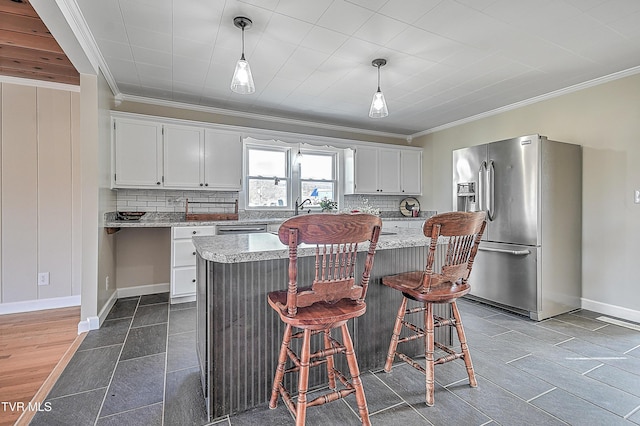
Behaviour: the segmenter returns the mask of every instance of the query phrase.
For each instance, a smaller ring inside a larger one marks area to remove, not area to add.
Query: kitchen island
[[[193,237],[197,253],[197,347],[203,388],[210,420],[243,411],[268,402],[279,349],[284,327],[277,314],[267,304],[267,292],[287,288],[288,249],[273,233]],[[367,312],[349,324],[361,371],[380,369],[384,363],[401,294],[381,284],[382,276],[424,268],[429,240],[417,229],[398,229],[393,233],[384,233],[380,236],[366,300]],[[314,269],[314,247],[303,244],[298,249],[299,282],[310,282]],[[309,382],[310,387],[323,385],[325,369],[319,367],[311,371]],[[362,244],[357,263],[357,277],[362,273],[367,244]],[[406,352],[411,355],[423,352],[422,343],[416,341],[414,346]],[[450,343],[450,335],[437,336]],[[295,383],[288,383],[287,387],[297,388]]]

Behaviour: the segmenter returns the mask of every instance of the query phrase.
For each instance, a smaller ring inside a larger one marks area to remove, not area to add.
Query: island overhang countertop
[[[197,252],[204,260],[221,263],[237,263],[288,258],[288,247],[281,243],[277,235],[273,233],[256,233],[252,234],[205,236],[197,236],[192,238]],[[384,232],[380,235],[377,246],[377,250],[427,246],[431,242],[429,238],[425,237],[419,229],[405,229],[399,228],[392,233]],[[315,245],[301,244],[298,248],[298,256],[302,257],[315,255]],[[369,244],[362,244],[358,247],[358,251],[366,251]]]

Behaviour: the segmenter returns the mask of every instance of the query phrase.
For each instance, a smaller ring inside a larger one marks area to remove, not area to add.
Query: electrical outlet
[[[640,204],[640,190],[635,190],[634,197],[634,201],[636,204]]]
[[[49,280],[50,276],[49,272],[44,272],[42,273],[38,273],[38,285],[41,286],[45,286],[49,285]]]
[[[108,290],[109,290],[109,276],[106,276],[105,281],[105,289]]]

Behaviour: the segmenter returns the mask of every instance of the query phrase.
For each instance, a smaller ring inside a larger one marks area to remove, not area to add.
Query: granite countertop
[[[185,226],[235,225],[262,224],[280,224],[289,217],[272,218],[242,218],[238,220],[208,221],[187,221],[184,214],[177,214],[171,213],[167,214],[151,213],[147,213],[138,220],[117,220],[114,213],[107,213],[105,216],[104,228],[129,228],[162,227]],[[410,217],[382,217],[383,221],[386,220],[401,221],[405,220],[410,221],[424,221],[427,217],[420,217],[416,218]]]
[[[198,254],[205,260],[221,263],[235,263],[288,258],[288,247],[280,242],[278,236],[272,233],[256,233],[250,234],[211,236],[202,236],[192,237]],[[429,244],[430,239],[426,237],[416,229],[399,229],[392,234],[384,233],[380,235],[376,250],[395,249],[400,248],[425,246]],[[315,246],[305,244],[301,244],[298,249],[298,257],[311,256],[315,254]],[[368,243],[359,244],[358,251],[364,251],[368,250]]]

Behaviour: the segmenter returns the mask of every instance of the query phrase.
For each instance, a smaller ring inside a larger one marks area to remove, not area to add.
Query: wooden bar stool
[[[367,214],[307,214],[289,219],[282,224],[278,233],[281,243],[289,245],[289,281],[287,290],[268,293],[268,302],[286,325],[273,385],[269,408],[276,408],[280,394],[296,420],[296,425],[305,425],[307,407],[333,402],[354,392],[363,426],[370,424],[367,405],[352,341],[347,325],[348,320],[363,315],[366,310],[365,298],[381,224],[380,218]],[[302,243],[315,245],[315,274],[310,287],[298,287],[298,246]],[[309,368],[326,364],[329,387],[332,391],[307,402]],[[369,241],[363,272],[359,284],[354,280],[358,243]],[[298,393],[296,402],[285,387],[283,379],[286,373],[298,373]],[[350,380],[336,368],[333,356],[340,353],[345,354],[350,374]],[[322,348],[315,352],[311,352],[311,336],[323,332]],[[340,328],[344,344],[332,337],[330,331],[335,328]],[[295,354],[292,339],[302,338],[300,354]],[[337,390],[336,378],[344,385],[343,389]],[[293,365],[286,369],[288,359]],[[302,330],[294,333],[293,328]]]
[[[424,235],[431,238],[427,258],[425,271],[408,272],[382,278],[383,284],[402,292],[403,298],[396,319],[384,369],[388,373],[396,356],[424,374],[426,378],[426,404],[431,407],[434,403],[434,366],[462,358],[465,364],[471,388],[477,386],[473,367],[460,315],[455,300],[471,291],[468,279],[479,244],[486,225],[484,212],[469,213],[463,212],[452,212],[434,216],[427,220],[423,227]],[[407,355],[398,351],[398,344],[415,340],[425,337],[425,368]],[[461,347],[459,352],[434,340],[434,328],[442,326],[455,327]],[[433,272],[436,256],[436,248],[439,238],[441,243],[447,243],[440,273]],[[450,304],[453,317],[445,318],[434,315],[433,304]],[[424,329],[405,320],[405,315],[424,312]],[[407,310],[407,299],[421,302],[423,306]],[[434,347],[443,351],[447,354],[434,360]],[[403,327],[409,331],[408,336],[400,338]]]

